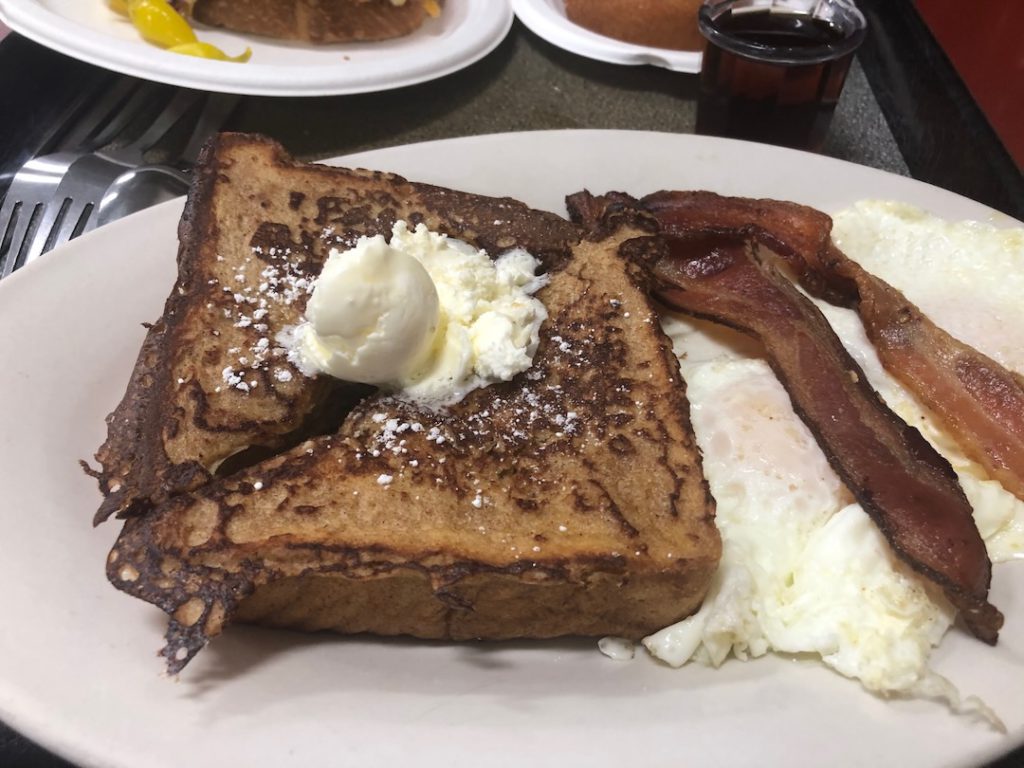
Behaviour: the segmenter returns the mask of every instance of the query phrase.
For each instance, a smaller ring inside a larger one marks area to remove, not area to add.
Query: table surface
[[[583,128],[638,129],[692,134],[695,122],[696,77],[650,67],[616,66],[582,58],[549,45],[516,22],[507,38],[485,59],[445,78],[395,91],[343,97],[302,99],[243,98],[226,128],[262,132],[281,141],[300,158],[314,160],[362,150],[427,140],[506,131]],[[846,160],[935,183],[1021,218],[1024,214],[1024,179],[976,108],[930,36],[904,0],[860,0],[874,32],[850,72],[824,152]],[[0,192],[25,158],[52,145],[65,103],[77,89],[107,87],[115,76],[46,50],[14,34],[0,42],[0,114],[16,116],[0,123]],[[0,765],[33,768],[68,768],[66,764],[0,724]],[[937,143],[949,153],[959,152],[966,135],[972,139],[972,163],[938,162]],[[926,123],[936,110],[956,109],[938,136]],[[1019,750],[991,768],[1024,768],[1024,750]],[[887,36],[897,33],[915,42],[896,54]],[[16,73],[30,69],[35,75],[30,89]],[[351,119],[351,115],[372,115],[372,119]]]

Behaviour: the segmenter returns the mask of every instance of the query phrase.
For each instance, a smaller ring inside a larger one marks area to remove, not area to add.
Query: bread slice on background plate
[[[384,40],[408,35],[418,29],[429,19],[440,15],[444,0],[171,0],[177,10],[201,23],[259,36],[316,43],[334,43]]]

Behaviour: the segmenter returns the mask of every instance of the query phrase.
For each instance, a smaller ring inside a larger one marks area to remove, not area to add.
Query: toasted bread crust
[[[204,149],[179,227],[179,277],[165,305],[162,318],[151,327],[122,402],[108,418],[108,439],[97,453],[100,486],[105,496],[95,521],[136,514],[209,480],[221,463],[254,446],[274,453],[313,434],[318,410],[346,397],[346,386],[325,379],[307,379],[283,359],[273,356],[275,331],[299,322],[307,296],[303,286],[318,273],[331,247],[350,247],[361,235],[389,234],[396,220],[419,222],[497,254],[520,245],[533,253],[550,268],[567,258],[569,245],[580,237],[576,228],[556,215],[532,210],[514,200],[466,194],[408,181],[392,174],[296,163],[276,142],[259,137],[224,134]],[[247,393],[230,384],[229,370],[256,387]],[[258,364],[260,338],[270,345]]]
[[[415,31],[430,17],[421,0],[407,0],[403,5],[395,5],[389,0],[177,0],[176,7],[203,23],[240,32],[275,38],[317,43],[376,41],[405,36]]]
[[[230,621],[244,621],[286,627],[450,639],[618,635],[636,639],[687,616],[699,606],[721,555],[712,499],[702,473],[677,360],[643,288],[641,268],[620,254],[619,244],[639,233],[624,228],[600,242],[565,243],[573,228],[515,203],[416,185],[394,176],[375,175],[397,200],[414,188],[432,225],[446,223],[475,243],[534,241],[545,250],[550,282],[538,294],[549,312],[532,368],[511,380],[473,391],[460,403],[439,411],[377,394],[361,401],[335,433],[315,437],[277,455],[172,497],[127,521],[107,561],[108,578],[121,590],[159,606],[170,618],[164,655],[172,672],[179,670]],[[219,145],[217,158],[205,158],[219,181],[245,190],[230,211],[248,206],[263,212],[268,176],[255,171],[271,160],[261,142],[235,138]],[[296,383],[267,377],[256,389],[233,393],[236,411],[273,405],[273,389]],[[372,218],[364,204],[328,204],[337,226],[365,230]],[[348,184],[354,172],[310,166],[300,169],[306,191],[315,189],[320,174]],[[238,152],[262,156],[239,178]],[[135,375],[176,376],[180,368],[148,370],[142,362]],[[230,216],[214,204],[221,246]],[[233,274],[250,256],[246,250],[230,256]],[[492,231],[468,223],[488,210]],[[210,231],[193,220],[181,230],[187,236]],[[187,305],[206,307],[199,283],[178,283],[201,291]],[[289,224],[295,230],[304,210],[299,200]],[[434,215],[433,198],[445,200],[445,216]],[[302,261],[308,252],[297,248],[283,258]],[[236,343],[222,335],[207,350]],[[151,344],[169,346],[166,329]]]

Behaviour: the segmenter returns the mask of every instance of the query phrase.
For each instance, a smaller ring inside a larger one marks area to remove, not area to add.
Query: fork
[[[95,227],[97,222],[95,214],[104,194],[114,180],[129,168],[142,163],[146,153],[159,145],[202,105],[200,114],[180,159],[189,164],[194,162],[205,139],[220,126],[237,103],[238,97],[179,89],[140,137],[122,146],[108,146],[75,159],[60,180],[23,259],[23,264],[29,263],[42,254]]]
[[[153,200],[131,195],[131,186],[128,182],[134,176],[136,180],[141,173],[164,176],[165,180],[182,185],[187,189],[192,167],[196,162],[202,148],[210,137],[220,128],[239,102],[240,96],[227,94],[208,94],[206,100],[201,109],[187,145],[179,154],[175,165],[140,165],[133,163],[128,168],[108,166],[102,179],[94,179],[88,193],[92,207],[83,231],[87,232],[131,211],[136,211],[153,204]],[[110,202],[107,198],[118,195],[122,198],[122,203],[104,208]],[[97,151],[96,156],[116,162],[117,160]],[[74,176],[74,166],[68,176]]]
[[[64,138],[59,151],[31,159],[15,174],[0,206],[0,278],[6,277],[24,262],[24,251],[34,233],[38,232],[40,215],[50,201],[65,172],[83,153],[112,142],[142,114],[151,102],[153,93],[146,83],[125,78],[103,94],[95,103],[88,107],[76,125]],[[93,94],[83,94],[79,103],[84,104]],[[76,107],[71,110],[72,114],[82,111]]]

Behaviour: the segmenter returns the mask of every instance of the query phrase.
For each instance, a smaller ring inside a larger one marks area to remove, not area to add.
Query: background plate
[[[532,31],[552,44],[574,53],[596,60],[619,64],[634,65],[648,64],[684,73],[696,73],[700,71],[702,55],[701,51],[680,51],[637,45],[613,39],[590,31],[569,21],[565,14],[564,0],[512,0],[512,6],[517,17]]]
[[[933,658],[937,670],[993,706],[1011,729],[1008,738],[929,701],[880,700],[818,664],[772,656],[748,663],[731,660],[717,671],[694,665],[673,671],[640,654],[632,662],[611,662],[589,641],[452,644],[307,635],[231,627],[194,661],[176,683],[161,677],[162,612],[115,591],[104,579],[104,561],[118,524],[89,527],[100,495],[76,462],[91,455],[106,434],[103,419],[121,397],[145,330],[140,323],[156,319],[174,279],[179,199],[109,225],[52,252],[0,283],[0,391],[5,397],[0,419],[0,578],[3,612],[0,624],[0,718],[48,747],[82,764],[123,768],[206,766],[414,765],[426,767],[477,764],[520,766],[732,765],[949,767],[975,765],[1024,741],[1024,567],[1015,563],[996,567],[991,598],[1007,617],[998,647],[990,648],[954,629]],[[661,188],[704,188],[726,193],[785,198],[833,210],[866,197],[900,199],[952,218],[1012,220],[947,191],[834,159],[761,145],[684,135],[612,131],[566,131],[483,136],[381,150],[350,157],[347,162],[476,192],[515,196],[535,206],[563,213],[562,196],[583,188],[643,193]]]
[[[212,61],[169,53],[144,42],[132,25],[109,10],[105,0],[0,0],[0,16],[12,29],[41,44],[78,59],[128,75],[189,88],[238,94],[280,96],[326,96],[385,90],[427,81],[454,72],[482,58],[500,43],[510,29],[513,16],[507,0],[447,0],[440,19],[430,20],[410,36],[379,42],[317,46],[255,37],[195,25],[200,39],[214,43],[232,56],[251,46],[254,55],[247,64]]]

